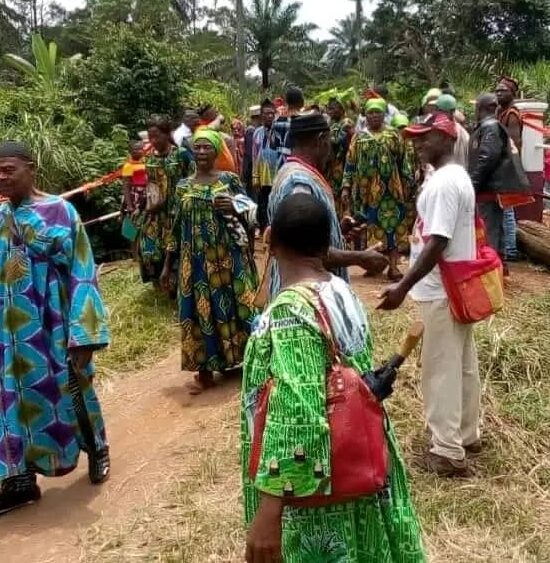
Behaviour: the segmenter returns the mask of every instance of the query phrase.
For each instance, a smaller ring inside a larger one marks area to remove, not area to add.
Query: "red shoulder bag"
[[[320,492],[313,496],[298,498],[285,498],[286,504],[298,507],[317,507],[346,502],[359,497],[370,496],[380,491],[386,485],[389,468],[389,457],[385,432],[385,411],[355,369],[343,365],[332,333],[328,313],[317,292],[302,286],[291,289],[307,299],[315,309],[318,323],[327,341],[331,356],[331,364],[327,373],[327,417],[330,428],[331,456],[330,496]],[[276,383],[271,377],[261,391],[256,406],[254,421],[254,434],[249,465],[249,476],[254,480],[259,467],[270,394]]]

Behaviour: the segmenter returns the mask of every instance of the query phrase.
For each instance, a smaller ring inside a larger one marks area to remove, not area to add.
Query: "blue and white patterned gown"
[[[69,387],[68,354],[69,349],[86,346],[98,349],[109,343],[106,315],[96,281],[96,269],[88,237],[76,211],[71,204],[56,196],[42,195],[25,201],[16,207],[9,203],[0,204],[0,313],[2,321],[0,343],[0,480],[32,470],[47,476],[65,475],[77,466],[80,451],[86,447],[79,429]],[[98,400],[92,385],[93,365],[89,365],[80,379],[80,386],[91,423],[97,448],[106,446],[105,430]]]

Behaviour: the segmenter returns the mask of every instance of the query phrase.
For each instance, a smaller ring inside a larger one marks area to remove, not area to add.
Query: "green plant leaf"
[[[31,78],[36,79],[38,75],[37,71],[33,64],[21,57],[17,55],[13,54],[5,54],[3,58],[5,62],[15,69]]]

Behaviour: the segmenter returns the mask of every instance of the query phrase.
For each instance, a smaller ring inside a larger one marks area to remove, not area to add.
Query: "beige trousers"
[[[481,390],[477,355],[472,326],[455,322],[446,300],[419,303],[425,330],[423,339],[422,358],[422,388],[426,421],[432,436],[432,453],[452,459],[461,460],[465,458],[465,447],[480,439],[480,400]]]

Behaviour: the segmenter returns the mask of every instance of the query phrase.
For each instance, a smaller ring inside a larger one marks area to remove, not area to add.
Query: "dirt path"
[[[201,423],[238,395],[238,382],[231,382],[201,397],[191,398],[183,385],[189,376],[179,371],[179,350],[150,370],[124,377],[107,384],[101,391],[103,408],[112,449],[112,479],[102,487],[92,487],[88,482],[85,455],[77,471],[62,479],[41,480],[43,498],[40,503],[9,515],[0,520],[0,562],[5,563],[77,563],[82,555],[78,540],[81,531],[104,524],[112,525],[126,521],[169,485],[174,474],[183,474],[195,449],[201,445],[202,430]],[[514,265],[512,282],[507,293],[511,299],[523,295],[550,291],[550,275],[528,265]],[[379,291],[387,284],[379,280],[367,280],[355,268],[352,272],[352,284],[371,310],[377,304]]]
[[[93,487],[88,483],[86,459],[83,455],[78,469],[66,478],[40,480],[44,498],[37,505],[20,510],[3,518],[0,523],[0,562],[5,563],[75,563],[79,560],[78,533],[83,529],[106,522],[112,523],[125,520],[138,508],[145,505],[158,488],[166,485],[174,470],[182,470],[186,451],[200,442],[200,429],[196,422],[205,419],[212,410],[234,397],[238,391],[236,382],[232,382],[209,393],[203,397],[191,398],[184,388],[185,376],[179,371],[179,352],[173,354],[152,370],[115,381],[101,390],[103,408],[112,449],[112,478],[102,487]]]

